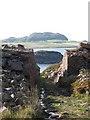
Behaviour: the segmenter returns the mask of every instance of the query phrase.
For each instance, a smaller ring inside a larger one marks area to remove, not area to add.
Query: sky
[[[63,34],[70,40],[88,40],[88,1],[90,0],[0,0],[0,39],[4,39],[10,37],[22,37],[27,36],[33,33],[34,32],[50,32]]]

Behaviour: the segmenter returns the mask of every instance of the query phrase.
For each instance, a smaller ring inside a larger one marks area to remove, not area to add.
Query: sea
[[[54,51],[60,52],[63,56],[66,49],[74,49],[72,48],[36,48],[38,49],[34,49],[34,52],[41,50]],[[41,73],[48,67],[54,64],[38,64],[37,62],[37,64],[40,68],[40,73]]]

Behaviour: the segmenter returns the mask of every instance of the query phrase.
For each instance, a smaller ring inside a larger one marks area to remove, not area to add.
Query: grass
[[[39,102],[39,98],[37,88],[33,88],[31,94],[33,94],[29,97],[28,95],[28,102],[27,100],[25,105],[24,103],[24,106],[20,109],[14,113],[11,113],[13,112],[9,110],[9,109],[5,111],[7,112],[3,112],[1,115],[0,113],[0,120],[1,118],[6,120],[7,118],[11,118],[13,120],[13,119],[24,118],[31,118],[29,119],[37,118],[41,117],[41,110]]]
[[[48,107],[49,106],[51,108],[52,108],[56,109],[58,113],[62,113],[65,112],[69,113],[70,118],[80,118],[78,117],[82,118],[80,117],[85,118],[89,117],[88,116],[88,97],[85,93],[85,95],[79,95],[78,97],[74,97],[70,96],[71,97],[60,96],[56,96],[50,95],[46,97],[46,101],[45,101]]]
[[[24,42],[14,43],[10,43],[12,44],[16,45],[14,44],[19,44],[19,43],[23,45],[28,48],[49,48],[62,47],[60,48],[67,47],[78,47],[80,42],[72,41],[61,42],[58,40],[49,40],[47,41],[32,42]],[[1,44],[8,44],[6,43],[0,43]]]
[[[88,99],[90,99],[88,95],[89,94],[85,92],[82,94],[81,95],[78,91],[78,94],[76,90],[79,86],[80,87],[82,88],[82,87],[86,89],[87,87],[88,89],[88,82],[89,81],[85,80],[82,85],[81,82],[77,80],[73,82],[72,86],[74,91],[73,90],[74,94],[73,92],[70,96],[63,96],[65,95],[61,94],[61,90],[65,91],[69,89],[65,88],[64,87],[63,85],[61,89],[59,85],[57,88],[57,84],[55,84],[53,79],[51,80],[46,79],[48,78],[44,78],[42,81],[42,87],[43,85],[46,91],[46,97],[44,101],[44,103],[45,103],[47,107],[52,108],[57,110],[57,113],[61,113],[60,114],[64,112],[70,113],[69,114],[69,118],[73,119],[74,118],[82,119],[86,120],[90,119],[90,117],[88,115],[89,110],[88,109],[88,105],[90,104],[89,102],[90,100]],[[87,71],[81,70],[80,73],[82,76],[87,74]],[[44,77],[44,74],[43,75]]]
[[[45,69],[41,74],[44,78],[45,77],[49,76],[50,73],[51,75],[51,70],[53,72],[54,71],[59,68],[59,67],[61,63],[56,63],[58,64],[54,64]]]

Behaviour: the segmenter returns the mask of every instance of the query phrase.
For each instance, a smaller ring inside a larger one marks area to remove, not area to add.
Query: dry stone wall
[[[67,65],[67,73],[68,77],[70,75],[78,75],[80,69],[82,68],[86,69],[90,69],[90,44],[87,44],[82,43],[80,46],[79,48],[75,50],[71,50],[67,52],[68,59],[67,62],[68,60]],[[82,44],[84,45],[82,46],[81,47]],[[84,47],[85,44],[86,47]]]
[[[56,79],[57,80],[54,80],[58,82],[60,78],[65,77],[63,78],[73,75],[78,75],[81,68],[82,70],[82,68],[90,70],[90,44],[87,44],[81,43],[79,48],[70,50],[66,50],[63,57],[62,62],[60,65],[60,67],[51,74],[51,77]]]
[[[25,49],[24,46],[20,45],[16,46],[9,46],[3,45],[2,52],[2,74],[0,74],[1,77],[2,75],[2,80],[0,77],[0,81],[2,81],[2,105],[8,107],[13,108],[19,105],[20,107],[23,103],[20,101],[25,97],[27,97],[28,91],[30,92],[32,87],[34,87],[38,82],[40,75],[40,70],[35,61],[34,54],[33,50],[31,49]]]

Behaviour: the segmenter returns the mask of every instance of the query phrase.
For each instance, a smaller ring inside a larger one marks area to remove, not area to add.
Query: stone
[[[16,96],[13,94],[9,95],[13,98]]]
[[[58,111],[55,109],[49,108],[45,111],[49,112],[53,112],[53,113]]]
[[[42,93],[40,96],[41,99],[44,99],[44,95]]]
[[[25,49],[24,46],[25,45],[18,44],[18,49],[23,50],[21,49]]]
[[[10,53],[2,52],[2,57],[6,58],[10,58],[11,56],[11,54]]]
[[[42,92],[44,89],[45,88],[41,88]]]
[[[23,70],[22,63],[18,61],[14,62],[12,62],[11,65],[10,69],[16,71],[22,71]]]
[[[8,88],[3,88],[8,91],[9,91],[13,88],[10,87]]]
[[[2,80],[2,88],[8,88],[8,87],[11,87],[10,81],[7,81],[7,79],[6,80]],[[7,82],[6,81],[7,81]]]
[[[0,113],[4,112],[8,109],[4,106],[0,107]]]
[[[14,83],[14,80],[11,80],[11,83]]]
[[[43,105],[44,107],[44,103],[40,103],[42,107]]]
[[[44,91],[40,92],[43,94],[46,92]]]
[[[11,97],[9,93],[5,92],[3,92],[2,95],[2,101],[6,102],[11,101]]]
[[[2,62],[2,67],[5,67],[6,65],[6,60],[5,58]]]
[[[49,116],[49,119],[52,119],[59,118],[59,114],[53,114]]]
[[[23,75],[21,74],[17,75],[15,74],[11,74],[10,78],[11,78],[10,84],[11,82],[12,85],[16,85],[21,83],[23,78]]]

